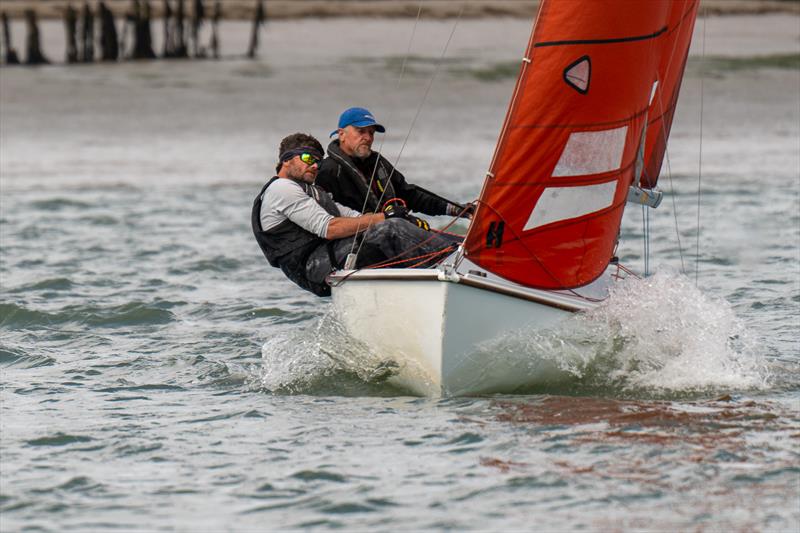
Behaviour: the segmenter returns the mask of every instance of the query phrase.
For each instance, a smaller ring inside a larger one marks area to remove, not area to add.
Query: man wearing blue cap
[[[329,145],[327,151],[328,157],[322,161],[315,183],[330,193],[337,202],[360,212],[377,212],[390,205],[430,215],[471,216],[472,206],[462,206],[415,185],[407,183],[403,175],[399,172],[379,153],[372,150],[375,132],[385,133],[385,129],[366,108],[353,107],[344,111],[340,116],[337,130],[333,131],[330,136],[338,135]],[[407,219],[428,230],[427,222],[407,214]]]

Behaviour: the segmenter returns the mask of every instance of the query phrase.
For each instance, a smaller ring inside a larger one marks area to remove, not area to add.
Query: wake
[[[753,337],[726,301],[711,298],[703,294],[684,276],[661,272],[645,279],[629,279],[617,284],[608,300],[590,312],[577,314],[552,329],[537,331],[533,325],[481,345],[481,351],[490,353],[495,357],[506,357],[534,362],[548,361],[558,366],[565,374],[564,387],[651,396],[674,395],[678,393],[709,393],[722,390],[763,389],[769,386],[769,368]]]

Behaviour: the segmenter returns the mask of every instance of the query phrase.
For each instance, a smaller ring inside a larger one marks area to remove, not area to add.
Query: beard
[[[372,152],[371,150],[371,146],[366,144],[362,144],[357,146],[354,150],[354,154],[357,158],[364,159],[370,156]]]
[[[313,183],[315,180],[317,171],[308,167],[304,168],[299,168],[295,167],[289,172],[289,177],[297,181],[303,181],[309,183]]]

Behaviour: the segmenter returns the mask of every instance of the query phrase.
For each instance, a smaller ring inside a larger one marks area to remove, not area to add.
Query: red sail
[[[665,56],[670,54],[672,14],[676,5],[695,8],[696,0],[594,0],[588,1],[542,0],[515,91],[480,199],[478,209],[465,241],[466,254],[471,260],[499,276],[531,287],[554,289],[579,287],[596,279],[606,268],[614,250],[629,186],[634,183],[636,170],[641,170],[641,145],[644,140],[651,98]]]

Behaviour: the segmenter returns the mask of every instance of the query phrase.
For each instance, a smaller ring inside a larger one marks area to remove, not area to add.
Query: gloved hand
[[[393,198],[384,203],[382,210],[386,219],[397,218],[407,218],[409,214],[405,201],[399,198]]]
[[[430,225],[426,220],[422,219],[408,213],[405,218],[413,224],[422,229],[426,231],[430,231]]]
[[[395,218],[402,218],[422,229],[428,231],[430,230],[430,226],[428,222],[422,219],[410,214],[406,205],[405,201],[399,198],[392,198],[385,203],[383,207],[383,212],[386,219]]]
[[[476,208],[476,204],[472,202],[468,202],[464,207],[466,207],[461,215],[462,218],[465,218],[472,219],[474,215]]]
[[[449,216],[465,218],[471,219],[474,213],[475,209],[475,203],[468,203],[462,206],[454,204],[448,204],[447,207],[446,214]]]

